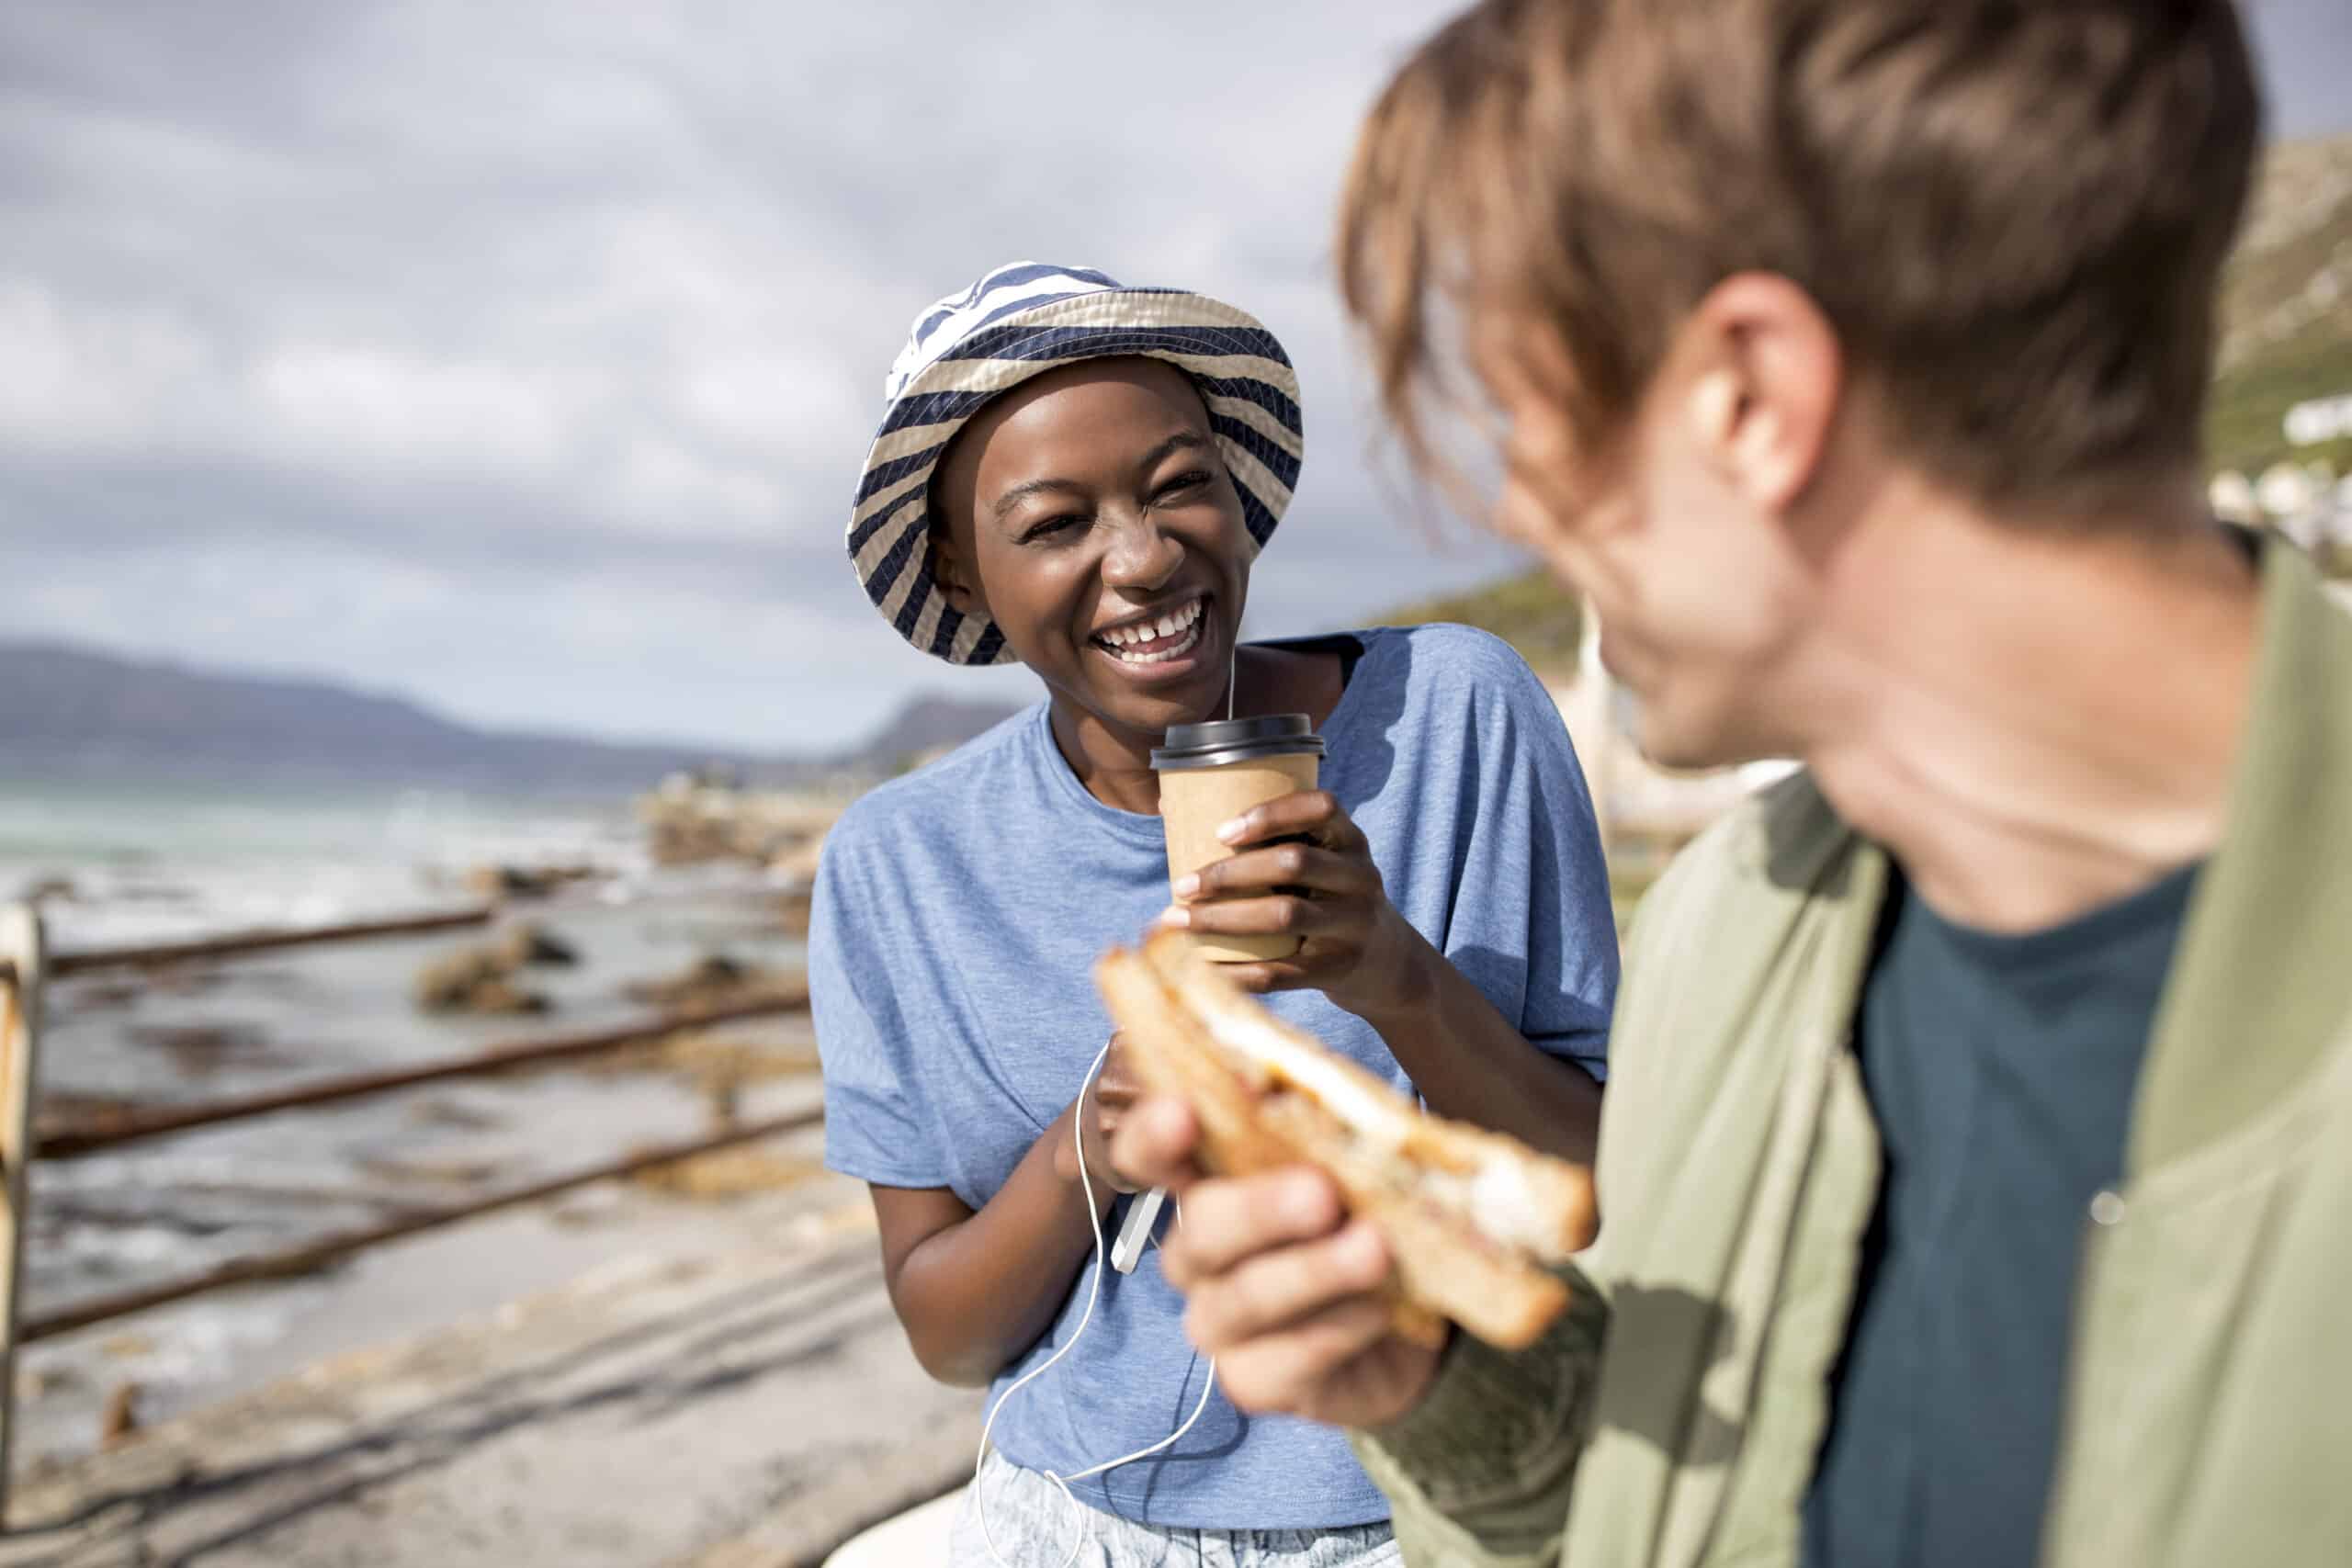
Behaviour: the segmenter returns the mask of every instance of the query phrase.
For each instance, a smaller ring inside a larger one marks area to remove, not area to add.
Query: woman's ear
[[[931,576],[948,605],[962,615],[986,614],[986,605],[978,591],[977,580],[963,551],[955,539],[945,513],[933,509],[928,532],[928,564]]]

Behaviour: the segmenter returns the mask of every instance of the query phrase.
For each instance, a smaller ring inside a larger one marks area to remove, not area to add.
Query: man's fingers
[[[1183,1196],[1179,1224],[1163,1247],[1163,1265],[1170,1280],[1182,1290],[1224,1274],[1242,1261],[1272,1249],[1325,1235],[1340,1224],[1345,1210],[1329,1176],[1312,1168],[1297,1167],[1247,1178],[1201,1182]]]
[[[1376,1297],[1356,1296],[1326,1307],[1282,1331],[1216,1352],[1219,1384],[1229,1400],[1245,1410],[1326,1418],[1333,1378],[1376,1346],[1392,1332],[1389,1304]]]
[[[1112,1163],[1122,1177],[1140,1189],[1161,1187],[1182,1195],[1200,1179],[1193,1156],[1199,1142],[1198,1124],[1190,1108],[1181,1100],[1166,1097],[1147,1097],[1137,1100],[1120,1116],[1118,1128],[1110,1144]]]
[[[1218,1355],[1290,1328],[1356,1297],[1369,1298],[1388,1276],[1391,1261],[1382,1238],[1370,1224],[1360,1221],[1330,1234],[1255,1253],[1225,1270],[1194,1280],[1185,1319],[1189,1335],[1204,1350]]]

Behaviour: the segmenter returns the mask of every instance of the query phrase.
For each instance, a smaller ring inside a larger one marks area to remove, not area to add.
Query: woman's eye
[[[1021,542],[1024,544],[1037,542],[1085,525],[1087,519],[1075,513],[1057,515],[1040,520],[1024,528],[1021,536]]]
[[[1204,470],[1193,470],[1172,479],[1159,488],[1155,494],[1156,499],[1173,497],[1206,485],[1210,479],[1209,474]]]

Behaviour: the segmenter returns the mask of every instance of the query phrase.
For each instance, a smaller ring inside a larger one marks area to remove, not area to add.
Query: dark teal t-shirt
[[[1856,1050],[1885,1157],[1883,1185],[1865,1244],[1850,1330],[1833,1388],[1831,1418],[1804,1510],[1806,1568],[2001,1568],[2035,1562],[2062,1416],[2077,1267],[2092,1200],[2120,1179],[2134,1087],[2198,870],[2192,866],[2064,926],[2023,935],[1996,935],[1947,922],[1897,886],[1861,1003]]]

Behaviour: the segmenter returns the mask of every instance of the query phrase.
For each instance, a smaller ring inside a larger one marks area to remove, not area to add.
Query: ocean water
[[[301,926],[470,905],[464,874],[477,864],[594,865],[599,878],[510,908],[575,948],[579,964],[526,972],[554,1005],[545,1017],[475,1018],[424,1014],[410,997],[420,966],[488,934],[480,929],[62,979],[48,987],[40,1070],[42,1107],[67,1118],[106,1104],[193,1104],[363,1069],[462,1056],[486,1046],[647,1016],[624,989],[715,953],[776,968],[797,966],[804,951],[780,924],[778,889],[754,867],[658,868],[644,851],[627,802],[259,784],[0,783],[0,902],[49,884],[40,904],[52,951],[73,951],[262,927]],[[425,1087],[317,1111],[295,1111],[34,1168],[25,1309],[28,1314],[367,1224],[405,1204],[455,1202],[612,1158],[635,1145],[687,1138],[707,1128],[707,1107],[691,1085],[667,1076],[559,1070]],[[332,1283],[312,1280],[227,1292],[35,1348],[27,1358],[34,1384],[68,1390],[24,1406],[39,1452],[75,1452],[95,1438],[88,1404],[127,1378],[161,1409],[235,1383],[242,1366],[289,1330],[342,1309]],[[734,1026],[798,1044],[806,1040],[805,1018]]]
[[[0,898],[15,897],[39,883],[62,881],[64,891],[42,901],[52,941],[61,945],[95,945],[253,926],[321,923],[459,901],[465,871],[477,864],[589,863],[611,871],[624,893],[651,875],[626,801],[322,784],[274,780],[170,782],[0,780]]]

